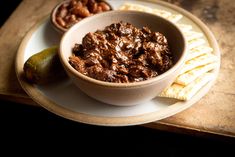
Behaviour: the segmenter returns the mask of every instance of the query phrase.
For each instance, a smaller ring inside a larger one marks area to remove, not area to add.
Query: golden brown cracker
[[[218,63],[211,63],[209,64],[197,67],[187,72],[180,75],[176,78],[175,83],[177,83],[183,85],[187,85],[193,81],[200,76],[209,71],[215,68],[217,64]]]
[[[210,81],[213,79],[214,75],[211,73],[206,73],[200,76],[195,80],[186,86],[182,85],[181,85],[174,83],[169,87],[162,92],[159,96],[164,97],[173,98],[181,100],[188,100],[192,98],[198,91]]]
[[[186,58],[186,61],[190,60],[197,57],[207,53],[212,53],[213,49],[210,47],[202,45],[203,46],[199,46],[192,49],[188,50],[188,54]]]
[[[195,68],[201,66],[211,63],[218,61],[218,57],[212,54],[205,54],[203,55],[202,55],[198,57],[194,58],[190,60],[186,61],[180,73],[181,74],[182,74]]]

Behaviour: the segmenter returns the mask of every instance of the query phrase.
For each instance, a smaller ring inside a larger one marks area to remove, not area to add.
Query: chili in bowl
[[[182,32],[172,23],[167,20],[156,15],[135,11],[111,11],[95,15],[85,19],[71,27],[63,36],[60,45],[59,57],[64,68],[68,75],[81,90],[89,96],[95,99],[112,105],[125,106],[136,105],[152,99],[157,96],[160,92],[172,83],[179,73],[183,65],[186,54],[186,43]]]

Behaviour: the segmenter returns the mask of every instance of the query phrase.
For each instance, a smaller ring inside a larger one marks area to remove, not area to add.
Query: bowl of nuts
[[[66,32],[69,28],[80,21],[85,18],[99,13],[108,11],[113,10],[111,5],[107,2],[103,0],[65,0],[56,5],[52,11],[51,16],[50,15],[51,22],[55,29],[61,33],[62,33]]]
[[[128,106],[140,104],[155,97],[164,89],[172,83],[178,75],[184,63],[186,52],[186,43],[183,34],[176,25],[165,19],[153,14],[135,11],[111,11],[102,13],[89,17],[74,25],[64,34],[60,42],[59,55],[60,60],[66,72],[73,82],[85,93],[89,96],[104,103],[120,106]]]

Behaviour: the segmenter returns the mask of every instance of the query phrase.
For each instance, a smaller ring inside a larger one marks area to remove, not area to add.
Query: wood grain
[[[235,18],[225,18],[226,15],[234,15],[235,3],[228,3],[232,0],[219,1],[217,5],[219,6],[214,21],[208,20],[207,15],[203,15],[206,9],[203,1],[199,1],[191,4],[192,6],[185,5],[184,1],[177,1],[178,0],[171,2],[187,9],[204,21],[214,33],[220,46],[222,55],[222,62],[219,76],[216,83],[207,95],[197,103],[188,109],[173,116],[159,121],[144,125],[145,126],[157,129],[161,129],[169,131],[175,131],[181,127],[180,131],[193,133],[196,132],[201,132],[211,134],[225,135],[226,136],[235,137],[235,75],[234,71],[235,67],[235,55],[234,51],[235,43],[233,42],[235,34]],[[28,104],[35,104],[24,92],[18,82],[15,73],[14,60],[17,50],[22,39],[32,26],[34,25],[44,17],[50,13],[51,9],[61,0],[38,0],[37,2],[30,0],[24,0],[14,12],[0,30],[0,61],[1,65],[0,70],[0,99],[11,99],[16,102]],[[207,2],[207,6],[212,6],[215,4],[210,4]]]

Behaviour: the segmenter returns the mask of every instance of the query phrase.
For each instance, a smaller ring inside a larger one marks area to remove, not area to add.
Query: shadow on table
[[[153,154],[166,154],[163,156],[228,156],[225,154],[233,153],[232,148],[235,143],[234,139],[229,138],[222,140],[197,137],[160,131],[142,127],[143,126],[121,127],[105,127],[89,125],[71,121],[60,117],[53,114],[40,107],[34,107],[2,101],[0,102],[0,122],[1,126],[0,133],[0,143],[4,143],[4,147],[9,147],[14,148],[20,145],[25,147],[28,149],[32,147],[36,149],[35,145],[40,144],[40,148],[57,147],[56,152],[63,151],[67,146],[71,149],[70,151],[75,152],[79,150],[79,153],[83,151],[87,154],[90,154],[94,148],[98,149],[102,152],[108,150],[112,151],[116,154],[122,154],[123,151],[133,154],[142,154],[145,156],[152,156]],[[85,151],[87,148],[91,151]]]

